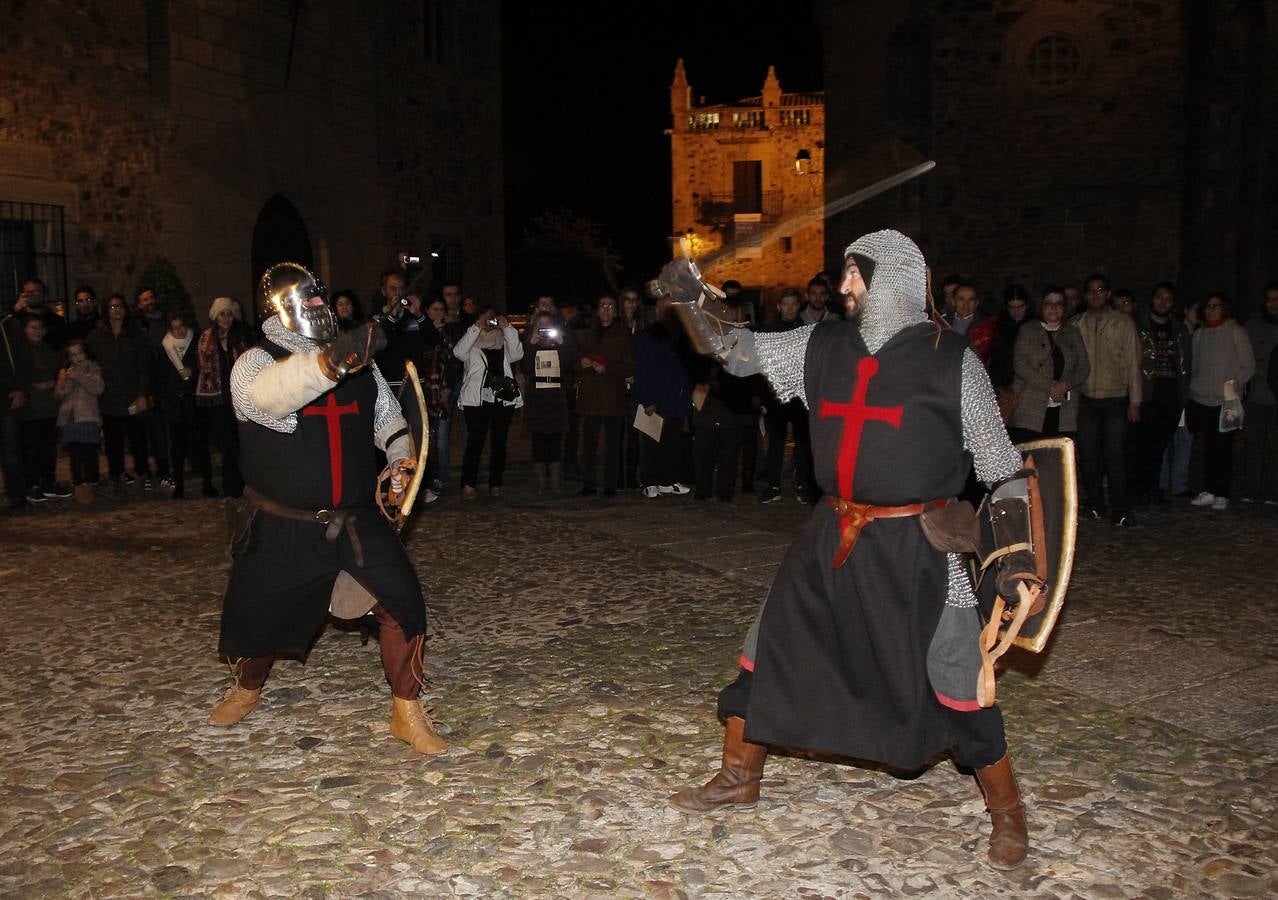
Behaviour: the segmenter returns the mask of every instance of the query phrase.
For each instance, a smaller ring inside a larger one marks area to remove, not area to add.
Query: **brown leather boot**
[[[447,744],[435,731],[429,717],[422,708],[418,698],[408,699],[393,697],[393,713],[390,725],[391,734],[398,739],[407,743],[417,752],[429,755],[439,754],[447,750]]]
[[[259,703],[261,692],[260,688],[251,690],[242,687],[237,683],[230,688],[222,700],[211,714],[208,720],[209,724],[225,727],[237,723],[250,713]]]
[[[669,804],[679,810],[691,813],[702,813],[729,806],[751,807],[759,800],[761,778],[767,753],[767,746],[749,742],[744,739],[745,720],[738,717],[728,717],[726,725],[721,770],[704,786],[686,788],[669,797]]]
[[[1009,755],[1005,754],[996,764],[975,770],[976,775],[983,792],[992,823],[988,855],[989,862],[995,869],[1008,870],[1021,864],[1026,858],[1029,847],[1027,826],[1021,797],[1011,765]]]

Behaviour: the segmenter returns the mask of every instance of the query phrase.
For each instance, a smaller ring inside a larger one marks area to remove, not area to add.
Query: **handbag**
[[[487,368],[487,360],[485,360],[486,369],[483,386],[491,390],[496,401],[507,404],[516,402],[520,396],[519,388],[515,379],[500,372],[494,373],[491,368]]]

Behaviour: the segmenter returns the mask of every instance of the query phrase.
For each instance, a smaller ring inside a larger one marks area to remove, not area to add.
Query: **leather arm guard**
[[[318,362],[321,370],[330,381],[337,382],[347,375],[358,371],[366,366],[380,350],[386,346],[387,338],[379,322],[371,321],[353,330],[340,335],[330,344],[320,351]]]
[[[1036,555],[1035,539],[1041,540],[1041,530],[1034,527],[1033,492],[1030,479],[1037,477],[1031,470],[1025,469],[996,484],[989,500],[989,511],[995,546],[992,556],[996,567],[996,590],[1008,603],[1009,608],[1015,608],[1019,603],[1018,583],[1024,582],[1029,586],[1037,585],[1040,589],[1035,605],[1041,608],[1046,586]]]

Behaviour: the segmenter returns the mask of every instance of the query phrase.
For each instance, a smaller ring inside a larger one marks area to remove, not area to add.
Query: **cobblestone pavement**
[[[700,818],[667,808],[666,795],[716,768],[721,732],[714,715],[715,692],[733,674],[735,651],[783,552],[807,511],[792,499],[762,507],[747,495],[730,504],[626,495],[610,501],[535,497],[516,470],[503,500],[444,501],[424,511],[407,539],[430,602],[429,703],[452,748],[443,757],[421,758],[387,735],[390,704],[374,644],[330,627],[305,664],[278,662],[258,711],[232,730],[212,729],[204,720],[228,680],[214,653],[225,566],[218,501],[101,500],[93,506],[0,517],[0,632],[5,662],[0,721],[0,894],[19,897],[219,896],[874,897],[889,895],[1104,897],[1274,896],[1278,892],[1275,790],[1278,732],[1273,626],[1278,509],[1242,507],[1222,514],[1177,504],[1145,515],[1139,532],[1085,523],[1070,604],[1047,655],[1015,657],[999,683],[1013,756],[1027,800],[1034,849],[1029,864],[1005,875],[983,862],[988,823],[975,783],[945,761],[915,778],[798,757],[770,757],[758,808]]]

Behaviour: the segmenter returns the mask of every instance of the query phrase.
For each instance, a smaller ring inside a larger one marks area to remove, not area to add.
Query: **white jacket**
[[[496,402],[492,391],[483,385],[488,368],[484,352],[477,344],[481,331],[479,324],[473,324],[453,347],[454,355],[464,363],[461,385],[458,395],[458,407],[479,406],[486,402]],[[504,347],[503,374],[513,378],[512,363],[518,362],[524,356],[524,350],[517,331],[513,326],[502,328]],[[510,407],[519,408],[523,406],[522,395],[514,401],[503,404]]]

